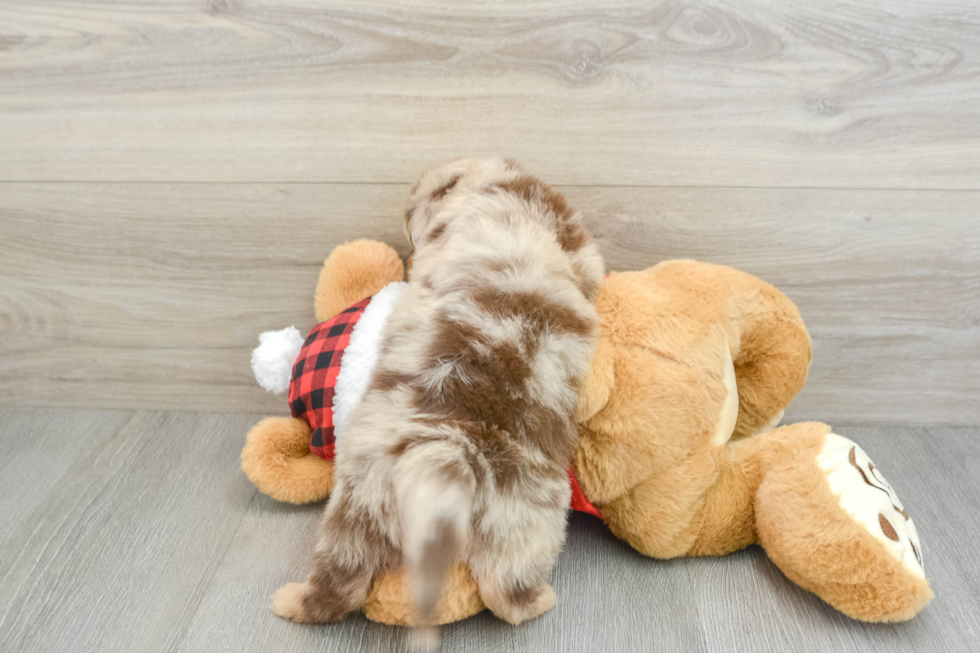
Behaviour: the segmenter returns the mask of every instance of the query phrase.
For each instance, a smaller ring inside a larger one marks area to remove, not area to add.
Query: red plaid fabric
[[[327,460],[333,460],[335,444],[333,413],[334,391],[344,352],[349,343],[351,333],[372,298],[360,301],[331,319],[314,326],[301,349],[294,366],[288,397],[293,417],[305,420],[312,429],[310,448],[311,453]]]

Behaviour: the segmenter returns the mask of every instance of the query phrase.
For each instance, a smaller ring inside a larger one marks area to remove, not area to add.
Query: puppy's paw
[[[272,602],[272,610],[277,616],[297,622],[302,623],[309,621],[304,606],[304,601],[307,591],[307,583],[288,583],[274,594]]]
[[[511,595],[499,595],[487,594],[483,598],[495,615],[513,625],[519,624],[536,618],[553,608],[556,602],[556,595],[552,586],[546,584],[535,594],[529,596]],[[504,600],[494,601],[495,598]]]
[[[551,610],[556,603],[556,594],[553,587],[549,584],[546,584],[536,602],[535,609],[533,612],[537,613],[530,617],[532,619],[545,613]]]

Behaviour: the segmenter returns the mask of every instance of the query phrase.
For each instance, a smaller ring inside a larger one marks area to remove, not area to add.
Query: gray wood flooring
[[[238,469],[238,454],[253,415],[176,412],[0,409],[0,652],[95,652],[402,651],[404,632],[353,616],[336,626],[300,626],[277,619],[269,610],[270,594],[285,581],[300,579],[307,571],[321,507],[288,507],[257,493]],[[980,428],[838,427],[839,431],[860,442],[888,476],[920,527],[927,566],[937,597],[912,623],[873,626],[849,620],[786,580],[757,547],[720,559],[658,561],[642,557],[612,536],[600,521],[584,516],[573,516],[566,548],[552,578],[560,599],[554,610],[533,623],[512,629],[486,613],[444,629],[444,651],[893,651],[942,652],[975,650],[980,626],[980,570],[976,554],[980,530]]]

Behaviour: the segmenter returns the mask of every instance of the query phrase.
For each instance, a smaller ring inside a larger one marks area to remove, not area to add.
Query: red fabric
[[[590,514],[601,519],[602,517],[598,510],[585,496],[570,466],[568,473],[571,485],[572,491],[570,506],[572,510]]]
[[[329,460],[333,460],[335,441],[333,415],[334,392],[344,353],[355,325],[370,302],[370,297],[357,303],[331,319],[316,325],[310,332],[295,362],[289,392],[289,402],[293,416],[306,421],[312,429],[310,450],[314,455]]]
[[[367,298],[327,321],[313,327],[297,358],[289,391],[289,401],[293,416],[307,421],[313,431],[310,443],[311,454],[332,462],[335,454],[335,439],[333,417],[333,399],[336,382],[344,352],[349,342],[354,326],[371,300]],[[602,518],[600,512],[588,501],[570,467],[568,473],[572,491],[570,509]]]

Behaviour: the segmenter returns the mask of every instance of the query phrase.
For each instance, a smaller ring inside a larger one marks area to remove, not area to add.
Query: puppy
[[[406,228],[412,248],[410,280],[384,331],[379,359],[369,387],[336,446],[336,483],[325,512],[323,534],[315,553],[315,566],[306,583],[289,584],[275,593],[273,612],[298,622],[331,622],[360,607],[379,571],[406,564],[420,624],[432,623],[448,564],[463,560],[475,576],[482,599],[495,615],[513,624],[537,617],[554,606],[555,594],[548,582],[555,557],[563,544],[570,493],[567,469],[577,441],[574,413],[579,385],[587,371],[599,326],[592,302],[603,278],[603,262],[581,219],[560,194],[510,161],[461,159],[427,170],[412,189],[405,210]]]

